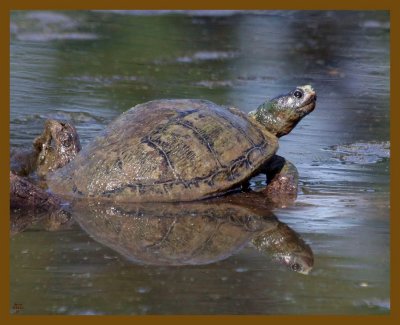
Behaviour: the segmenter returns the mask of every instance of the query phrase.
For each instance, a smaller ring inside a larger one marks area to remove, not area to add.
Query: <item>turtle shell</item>
[[[157,100],[138,105],[124,113],[107,127],[104,132],[78,154],[72,162],[49,177],[48,183],[51,190],[59,194],[110,199],[123,202],[169,201],[188,201],[201,199],[218,195],[238,186],[253,175],[262,164],[274,155],[278,147],[278,139],[255,121],[236,109],[217,105],[209,101],[189,99],[179,100]]]

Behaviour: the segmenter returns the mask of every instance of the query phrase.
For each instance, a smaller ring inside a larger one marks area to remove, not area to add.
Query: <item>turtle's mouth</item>
[[[317,97],[315,92],[313,92],[308,94],[309,97],[303,106],[300,107],[296,110],[301,113],[302,113],[302,116],[304,116],[308,114],[314,110],[316,105],[316,101]]]

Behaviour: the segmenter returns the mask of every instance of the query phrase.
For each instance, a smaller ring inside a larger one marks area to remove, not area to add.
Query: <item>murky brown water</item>
[[[315,264],[312,272],[307,276],[293,272],[247,245],[225,259],[207,265],[171,266],[148,266],[136,264],[109,247],[96,241],[75,222],[59,231],[46,231],[42,224],[36,223],[11,238],[11,304],[23,304],[25,314],[387,314],[390,310],[389,132],[389,16],[387,12],[229,12],[134,13],[129,12],[14,12],[11,16],[11,96],[10,143],[13,148],[27,147],[41,131],[46,118],[67,119],[76,125],[83,144],[87,143],[115,117],[136,104],[158,98],[205,98],[217,103],[237,106],[247,113],[266,99],[302,84],[312,84],[318,93],[317,109],[290,134],[280,140],[280,154],[295,163],[300,173],[300,194],[294,207],[274,210],[276,217],[297,232],[313,248]],[[263,177],[253,179],[253,187],[263,186]]]

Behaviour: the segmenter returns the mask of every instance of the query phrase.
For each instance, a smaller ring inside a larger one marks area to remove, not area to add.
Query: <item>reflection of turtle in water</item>
[[[120,253],[129,259],[142,264],[161,265],[177,265],[206,264],[227,258],[247,244],[251,244],[258,250],[285,264],[295,271],[306,274],[310,271],[313,265],[313,254],[309,246],[291,229],[287,225],[280,222],[266,207],[263,197],[255,193],[247,193],[246,198],[251,205],[246,204],[243,200],[236,201],[234,197],[227,199],[226,197],[202,201],[175,203],[160,203],[156,205],[147,203],[136,203],[100,204],[86,201],[75,203],[74,209],[74,217],[85,231],[96,240]]]
[[[295,125],[315,107],[316,95],[311,86],[302,86],[289,93],[266,102],[248,116],[236,109],[219,106],[211,102],[202,100],[160,100],[138,105],[123,114],[107,127],[105,131],[63,168],[49,174],[46,180],[51,191],[66,197],[85,197],[124,202],[173,201],[191,201],[220,195],[241,185],[245,186],[250,178],[261,172],[271,175],[267,189],[268,194],[276,192],[280,195],[297,192],[297,171],[293,165],[274,155],[278,148],[277,138],[290,132]],[[52,126],[49,122],[46,133],[52,136],[41,135],[38,147],[63,157],[67,149],[74,148],[73,157],[80,146],[74,144],[75,136],[64,136],[62,141],[54,140]],[[36,165],[41,174],[46,174],[46,155],[36,150]],[[49,172],[54,170],[54,158],[52,158]],[[58,145],[62,149],[51,149]],[[64,156],[64,164],[69,161]]]
[[[263,195],[259,193],[240,193],[228,196],[200,201],[175,203],[102,203],[84,200],[75,200],[71,210],[75,220],[92,238],[116,251],[135,263],[150,265],[191,265],[208,264],[227,258],[249,244],[260,252],[299,273],[308,274],[313,265],[313,254],[311,249],[294,230],[278,220],[268,208]],[[39,219],[34,216],[29,217],[25,214],[22,218],[12,217],[11,221],[13,234],[23,230],[31,223],[40,222],[45,229],[52,230],[56,227],[67,227],[72,222],[60,215],[47,215]]]

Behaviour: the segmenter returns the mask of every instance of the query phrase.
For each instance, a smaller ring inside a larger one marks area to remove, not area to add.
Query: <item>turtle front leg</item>
[[[281,156],[275,155],[263,166],[261,172],[265,173],[267,177],[267,184],[266,188],[260,191],[262,193],[274,202],[285,203],[290,203],[294,202],[297,197],[298,185],[298,172],[296,167],[290,162]]]

